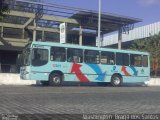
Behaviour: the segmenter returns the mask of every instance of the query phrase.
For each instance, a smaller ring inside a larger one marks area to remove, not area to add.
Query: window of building
[[[108,52],[102,51],[101,54],[101,64],[106,64],[111,65],[115,64],[115,54],[112,52]]]
[[[146,55],[143,56],[143,62],[142,60],[143,63],[143,67],[148,67],[148,56]]]
[[[99,51],[91,50],[85,50],[84,53],[85,58],[84,59],[86,63],[99,64],[100,58],[100,56]]]
[[[131,54],[130,57],[130,65],[140,67],[142,66],[142,56],[140,55]]]
[[[128,66],[129,64],[129,55],[125,53],[116,53],[116,65],[121,65]]]
[[[82,63],[83,61],[83,50],[82,49],[68,48],[67,51],[67,61],[69,62]]]
[[[65,48],[61,47],[51,47],[51,59],[50,57],[51,61],[64,62],[66,59],[66,52]]]

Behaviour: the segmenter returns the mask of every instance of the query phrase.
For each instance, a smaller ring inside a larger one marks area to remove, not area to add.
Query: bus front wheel
[[[122,77],[120,75],[116,75],[116,74],[112,76],[111,81],[111,85],[115,87],[120,86],[121,86],[123,81],[122,82]]]
[[[62,76],[60,74],[54,73],[55,74],[51,74],[49,80],[49,85],[52,86],[60,86],[62,83]]]

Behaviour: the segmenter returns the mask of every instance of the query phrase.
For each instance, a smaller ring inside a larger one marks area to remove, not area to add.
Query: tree
[[[4,13],[6,12],[9,12],[9,6],[6,2],[5,0],[0,0],[0,19],[1,19],[6,16],[5,15]]]
[[[160,33],[158,33],[158,34],[150,36],[150,37],[134,41],[134,43],[132,45],[131,49],[134,49],[144,51],[148,51],[150,53],[151,57],[150,56],[151,60],[152,67],[154,71],[154,75],[157,76],[157,73],[160,62]]]

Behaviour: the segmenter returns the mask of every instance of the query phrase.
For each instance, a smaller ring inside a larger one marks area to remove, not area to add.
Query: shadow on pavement
[[[63,82],[63,84],[59,87],[75,87],[73,86],[78,87],[82,87],[80,86],[85,87],[113,87],[110,83],[106,83],[105,81],[105,83],[101,82],[97,83],[96,82],[84,83],[80,82],[82,83],[78,82]],[[147,86],[143,83],[125,83],[121,86],[119,87],[145,87]],[[53,87],[51,86],[43,85],[39,82],[36,84],[30,86],[37,87]]]

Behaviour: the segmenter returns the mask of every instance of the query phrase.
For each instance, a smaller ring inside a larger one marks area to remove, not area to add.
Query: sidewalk
[[[20,79],[20,75],[19,74],[7,73],[0,73],[0,85],[29,85],[36,84],[36,81],[32,80],[33,81],[29,80],[22,80]]]
[[[145,83],[149,86],[160,86],[160,77],[158,78],[151,78],[150,81],[148,81]]]
[[[29,85],[36,84],[36,81],[34,80],[22,80],[20,79],[20,75],[19,74],[5,73],[0,73],[0,85]],[[152,86],[160,86],[160,78],[151,78],[150,81],[144,82],[147,84],[145,85]]]

